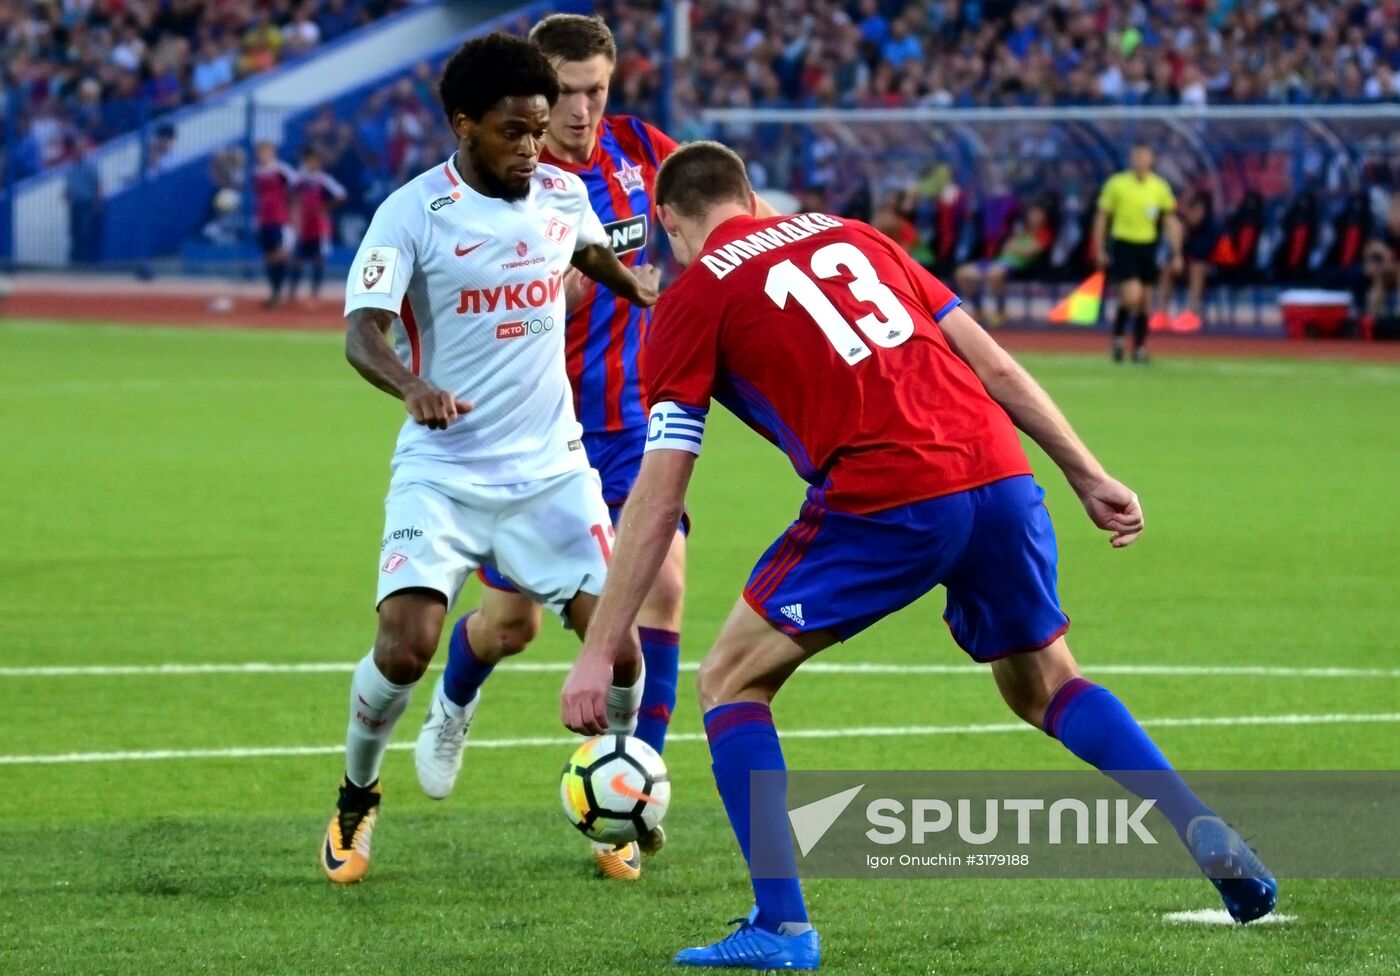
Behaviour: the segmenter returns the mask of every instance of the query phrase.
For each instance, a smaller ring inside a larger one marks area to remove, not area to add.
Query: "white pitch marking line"
[[[345,747],[341,744],[318,746],[284,746],[17,755],[0,755],[0,766],[69,764],[188,759],[229,759],[315,756],[340,754]],[[1400,723],[1400,712],[1369,714],[1300,714],[1142,719],[1141,724],[1147,727],[1196,727]],[[862,737],[918,737],[967,734],[988,734],[1037,731],[1025,723],[990,723],[958,725],[883,727],[876,726],[823,729],[784,729],[782,736],[792,739],[824,739]],[[547,736],[487,740],[469,739],[467,745],[473,748],[505,749],[549,746],[560,747],[579,744],[578,736]],[[701,733],[671,733],[667,742],[702,742],[707,738]],[[390,750],[413,750],[414,742],[390,743]]]
[[[1239,926],[1225,909],[1202,909],[1166,913],[1162,917],[1165,922],[1176,924],[1195,924]],[[1249,927],[1274,924],[1286,924],[1296,921],[1297,916],[1285,914],[1272,913],[1249,923]]]
[[[0,678],[155,676],[242,674],[305,674],[353,672],[358,662],[234,662],[230,663],[172,663],[148,665],[99,665],[0,667]],[[1120,664],[1084,665],[1086,673],[1103,675],[1205,677],[1388,678],[1400,678],[1400,668],[1303,667]],[[857,675],[980,675],[986,673],[986,666],[975,664],[899,664],[815,661],[804,664],[798,674]],[[570,661],[525,662],[502,664],[497,673],[565,673],[571,666]],[[682,663],[681,671],[692,672],[699,667],[695,662]]]

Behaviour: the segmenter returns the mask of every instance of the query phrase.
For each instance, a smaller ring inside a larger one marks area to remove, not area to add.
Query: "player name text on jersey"
[[[773,226],[738,239],[702,257],[701,261],[718,279],[722,279],[748,259],[781,246],[799,241],[823,231],[841,227],[843,223],[832,217],[817,212],[796,215]]]

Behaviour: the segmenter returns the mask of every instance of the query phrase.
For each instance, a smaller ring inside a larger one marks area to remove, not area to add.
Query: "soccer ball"
[[[660,822],[669,805],[670,793],[669,775],[661,756],[649,745],[636,737],[623,734],[609,734],[588,740],[577,749],[564,766],[560,789],[564,814],[573,825],[592,840],[613,844],[623,844],[634,840]]]

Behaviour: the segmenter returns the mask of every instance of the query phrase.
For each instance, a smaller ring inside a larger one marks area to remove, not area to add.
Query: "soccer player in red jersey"
[[[346,200],[346,191],[338,181],[323,170],[319,152],[308,146],[302,153],[302,169],[297,173],[295,188],[296,212],[296,241],[291,268],[288,296],[295,298],[305,264],[310,266],[310,295],[318,299],[324,275],[325,258],[333,232],[331,210]]]
[[[865,629],[941,584],[947,589],[946,621],[959,645],[976,661],[987,662],[1011,710],[1102,771],[1155,770],[1151,796],[1218,887],[1233,917],[1245,922],[1273,910],[1278,885],[1238,835],[1197,799],[1115,695],[1081,677],[1064,637],[1069,623],[1057,600],[1055,533],[1016,430],[1018,426],[1053,459],[1114,548],[1134,543],[1145,526],[1137,496],[1105,471],[1048,396],[959,306],[959,299],[887,238],[861,222],[815,213],[757,220],[742,160],[717,143],[695,143],[678,149],[659,170],[655,190],[659,219],[686,271],[662,296],[643,357],[650,420],[646,454],[627,506],[601,602],[561,697],[564,723],[591,735],[606,727],[606,695],[615,658],[629,646],[631,625],[667,548],[703,440],[710,401],[717,400],[784,451],[809,488],[799,518],[762,556],[696,678],[716,782],[746,860],[753,841],[795,866],[783,797],[750,792],[750,771],[786,769],[769,704],[788,676],[810,656]],[[756,908],[728,939],[678,953],[678,964],[815,969],[821,955],[793,866],[784,878],[753,877]]]
[[[296,172],[286,163],[278,158],[277,147],[271,141],[261,141],[256,148],[256,163],[253,174],[258,243],[263,256],[265,271],[270,287],[268,307],[274,306],[280,301],[282,288],[286,279],[287,259],[286,234],[291,218],[291,196],[296,183]]]

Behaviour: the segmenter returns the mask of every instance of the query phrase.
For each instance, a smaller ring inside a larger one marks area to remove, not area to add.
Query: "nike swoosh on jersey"
[[[478,243],[465,248],[464,248],[459,245],[455,247],[455,254],[460,257],[465,256],[484,244],[486,242],[478,242]]]

